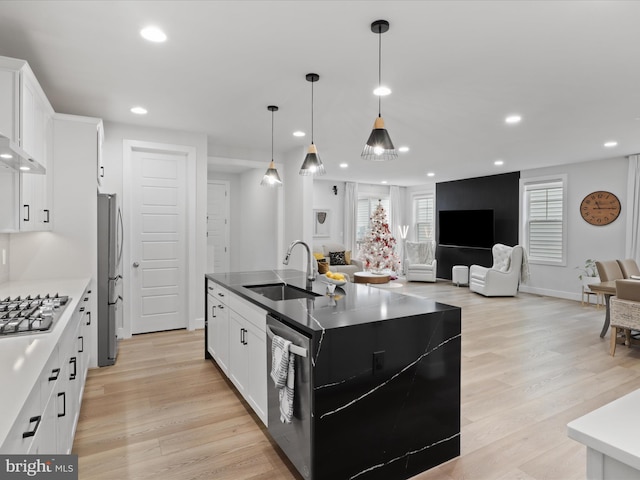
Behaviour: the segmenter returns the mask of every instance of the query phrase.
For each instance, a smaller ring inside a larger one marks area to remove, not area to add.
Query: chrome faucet
[[[315,279],[314,271],[312,264],[312,257],[310,249],[308,245],[304,241],[300,240],[296,240],[290,244],[287,250],[283,263],[285,265],[289,265],[289,260],[292,250],[295,245],[300,244],[304,246],[307,252],[307,268],[306,289],[310,291],[312,287],[312,283]]]

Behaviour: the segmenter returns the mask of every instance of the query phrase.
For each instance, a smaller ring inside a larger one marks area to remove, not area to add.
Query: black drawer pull
[[[71,380],[75,380],[77,375],[77,359],[76,357],[72,357],[69,362],[69,363],[73,365],[73,371],[74,372],[70,373],[69,379]]]
[[[23,217],[23,221],[25,222],[30,221],[30,205],[26,204],[22,206],[24,207],[23,208],[27,210],[25,210],[26,216],[26,218]]]
[[[47,379],[50,381],[55,381],[58,379],[60,371],[60,368],[55,368],[53,369],[52,370],[52,375]]]
[[[218,296],[222,297],[226,296],[222,293],[218,293]]]
[[[83,353],[84,351],[84,338],[83,336],[79,336],[78,338],[80,341],[80,349],[78,351],[79,353]]]
[[[57,416],[60,417],[64,417],[66,414],[66,394],[65,392],[62,392],[58,393],[58,398],[62,396],[63,398],[63,409],[62,413],[58,413]]]
[[[88,310],[87,315],[88,319],[86,323],[87,326],[91,325],[91,312],[89,311]]]
[[[22,438],[26,438],[35,436],[36,433],[41,421],[41,416],[30,417],[29,424],[31,424],[36,421],[34,428],[32,430],[25,432],[23,432],[22,437]]]
[[[43,223],[50,223],[50,211],[47,209],[42,210],[46,213],[46,220],[43,221]]]

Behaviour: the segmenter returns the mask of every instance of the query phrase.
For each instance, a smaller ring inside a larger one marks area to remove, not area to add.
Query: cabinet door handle
[[[214,304],[211,308],[211,314],[213,318],[216,318],[215,311],[216,306]]]
[[[224,308],[224,306],[220,304],[219,303],[218,308],[220,308],[222,311]]]
[[[63,401],[62,406],[63,404],[63,409],[62,413],[58,413],[57,416],[60,417],[64,417],[66,414],[66,394],[65,392],[61,392],[59,393],[58,394],[58,398],[62,396],[63,397]]]
[[[34,416],[29,419],[29,425],[30,425],[34,422],[36,422],[34,427],[32,430],[25,432],[23,432],[22,437],[22,438],[26,438],[35,436],[36,433],[41,421],[41,416]]]
[[[26,221],[30,221],[30,205],[26,204],[24,206],[23,204],[24,213],[26,214],[26,218],[23,218],[23,221],[28,222]]]
[[[218,296],[222,297],[226,296],[224,294],[219,292],[218,295]]]
[[[79,310],[79,312],[83,312],[85,311],[85,307],[80,307]]]
[[[208,290],[213,290],[214,288],[210,286],[208,286]]]
[[[46,216],[46,218],[43,223],[50,223],[50,211],[51,210],[47,209],[42,210],[45,212]]]
[[[240,331],[240,343],[243,344],[244,344],[244,328],[241,328]]]
[[[76,357],[72,357],[69,362],[69,363],[73,365],[73,371],[70,375],[69,379],[71,380],[75,380],[77,375],[77,359]]]
[[[87,315],[88,319],[86,323],[87,326],[91,325],[91,313],[89,310],[86,315]]]
[[[83,353],[84,351],[84,338],[83,336],[79,336],[78,338],[80,341],[80,349],[78,351],[79,353]]]
[[[100,169],[101,172],[100,175],[101,178],[104,178],[104,166],[101,166]]]
[[[54,368],[56,369],[52,369],[52,375],[47,379],[50,381],[55,381],[58,379],[60,371],[60,368]]]

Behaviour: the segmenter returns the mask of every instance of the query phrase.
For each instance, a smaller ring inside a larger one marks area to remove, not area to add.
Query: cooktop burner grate
[[[18,297],[13,298],[8,297],[0,301],[0,336],[8,336],[33,333],[41,333],[49,331],[68,303],[70,297],[56,294],[52,296],[48,294],[44,296],[38,295],[35,297],[28,296],[24,298]]]

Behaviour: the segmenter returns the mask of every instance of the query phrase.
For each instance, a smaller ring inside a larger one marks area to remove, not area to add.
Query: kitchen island
[[[313,282],[311,295],[291,299],[275,299],[265,296],[262,285],[288,285],[297,290],[305,290],[305,274],[296,270],[276,270],[205,275],[205,289],[213,282],[241,301],[258,307],[274,320],[308,338],[309,346],[306,358],[296,357],[296,391],[294,395],[294,417],[291,424],[281,424],[277,410],[277,398],[272,381],[268,382],[269,407],[268,426],[270,433],[305,479],[405,479],[460,455],[460,355],[461,309],[431,300],[402,295],[365,285],[349,283],[337,288],[333,296],[326,295],[326,285],[320,281]],[[270,349],[268,341],[266,353],[270,364]],[[267,378],[269,368],[258,374]],[[210,356],[205,345],[205,356]],[[308,383],[308,392],[302,391]]]

